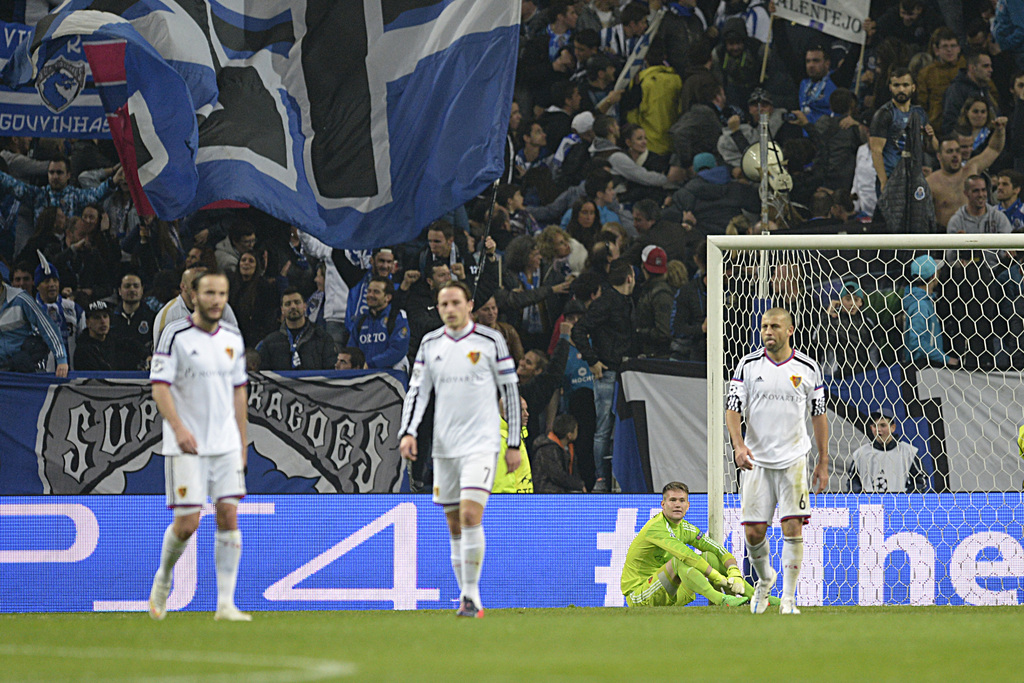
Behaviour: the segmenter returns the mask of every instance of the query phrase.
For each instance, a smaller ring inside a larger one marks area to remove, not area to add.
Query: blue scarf
[[[67,351],[70,336],[70,332],[63,306],[63,301],[59,294],[54,304],[56,308],[56,317],[52,312],[53,310],[48,303],[43,302],[37,291],[36,298],[37,302],[50,318],[61,333],[65,347]]]
[[[532,334],[543,332],[543,327],[539,307],[536,303],[524,309],[523,316],[523,320],[525,331]],[[519,277],[524,286],[527,290],[536,289],[539,285],[540,278],[539,271],[535,271],[533,275],[528,279],[524,273],[519,273]]]

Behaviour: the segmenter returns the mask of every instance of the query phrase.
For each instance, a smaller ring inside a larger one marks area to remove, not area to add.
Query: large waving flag
[[[61,65],[55,61],[52,71],[38,79],[38,89],[34,82],[17,88],[0,86],[0,131],[9,136],[75,138],[106,138],[110,136],[105,113],[87,65],[84,73],[60,74]],[[5,69],[23,42],[30,42],[35,30],[27,24],[0,22],[0,70]],[[70,63],[80,60],[80,46],[71,41],[66,47]],[[27,83],[32,80],[31,68],[26,60],[21,63],[29,69],[23,77],[12,76],[11,82]],[[71,76],[73,85],[69,88],[63,76]]]
[[[39,75],[68,40],[80,40],[102,98],[116,144],[136,159],[121,158],[127,169],[138,168],[137,191],[142,193],[159,216],[172,219],[214,203],[241,202],[297,225],[335,247],[364,248],[411,239],[428,223],[480,192],[501,173],[518,43],[518,0],[193,0],[69,0],[38,24],[30,56]],[[190,188],[189,173],[197,173],[196,186]]]

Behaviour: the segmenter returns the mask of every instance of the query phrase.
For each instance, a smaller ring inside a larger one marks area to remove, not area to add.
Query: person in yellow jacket
[[[627,113],[627,121],[643,128],[646,132],[647,147],[652,153],[664,155],[673,151],[668,129],[681,117],[680,93],[683,85],[681,77],[671,67],[664,64],[665,54],[663,46],[656,42],[650,46],[647,56],[647,67],[636,76],[633,87],[639,90],[639,101],[636,105],[635,94],[630,99],[634,102],[627,102],[625,97],[621,107],[629,108],[631,104],[636,107]]]
[[[520,445],[521,464],[514,472],[509,473],[504,459],[504,455],[507,448],[508,430],[503,403],[499,402],[499,408],[501,417],[500,424],[501,442],[496,473],[491,493],[534,493],[531,467],[526,445],[528,433],[526,426],[528,419],[528,413],[525,399],[520,396],[522,414],[521,447]]]

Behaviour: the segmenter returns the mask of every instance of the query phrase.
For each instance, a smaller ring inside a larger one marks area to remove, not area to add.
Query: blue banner
[[[60,79],[61,73],[55,70],[53,79],[44,80],[41,93],[34,83],[16,88],[0,86],[0,131],[7,136],[109,139],[111,135],[104,108],[93,82],[91,71],[82,56],[81,39],[73,39],[63,47],[58,59],[63,56],[67,65],[82,65],[81,79],[75,78],[75,74],[67,74],[66,83],[72,84],[69,89]],[[0,22],[0,70],[11,60],[19,45],[31,42],[35,30],[29,25]],[[43,94],[49,98],[50,107],[44,103]]]
[[[1020,604],[1024,587],[1024,553],[1019,540],[1024,507],[1019,493],[1001,494],[928,494],[813,497],[814,515],[805,532],[804,564],[798,591],[799,604],[836,605],[911,604]],[[327,496],[249,496],[239,507],[239,523],[245,540],[235,601],[244,610],[367,609],[451,609],[459,595],[450,565],[448,534],[441,511],[424,496],[381,495]],[[159,495],[0,498],[0,612],[90,611],[144,611],[164,531],[172,516]],[[588,606],[624,606],[618,582],[625,553],[637,530],[660,508],[657,495],[504,495],[492,497],[484,521],[488,541],[481,586],[484,605],[493,608]],[[214,610],[216,598],[212,509],[207,509],[197,535],[175,567],[175,584],[168,602],[170,610]],[[740,534],[736,496],[728,496],[726,546],[735,551]],[[688,519],[701,526],[706,516],[706,496],[693,495]],[[770,534],[773,560],[778,568],[781,539],[776,524]]]

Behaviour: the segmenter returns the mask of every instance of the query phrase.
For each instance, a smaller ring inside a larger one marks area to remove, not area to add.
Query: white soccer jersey
[[[859,476],[863,493],[906,493],[908,476],[912,465],[918,454],[914,447],[904,442],[897,442],[890,450],[882,450],[869,443],[863,445],[852,455],[854,470]]]
[[[745,443],[751,450],[755,464],[770,469],[784,469],[807,454],[811,447],[807,426],[807,407],[813,416],[825,414],[825,399],[822,374],[818,364],[806,354],[794,351],[787,360],[776,365],[763,349],[741,358],[730,384],[726,408],[743,414],[746,426]]]
[[[157,348],[163,329],[173,321],[180,320],[188,317],[190,313],[180,294],[164,305],[155,317],[153,327],[153,349]],[[223,312],[221,322],[237,329],[238,323],[230,304],[226,304]]]
[[[499,332],[481,325],[471,324],[454,338],[446,326],[427,334],[423,339],[417,354],[404,406],[400,434],[415,435],[432,393],[436,395],[435,403],[432,458],[450,458],[475,454],[498,453],[500,448],[500,419],[497,402],[499,390],[507,406],[519,406],[516,369],[503,337]],[[516,447],[521,429],[519,409],[505,411],[510,415],[510,446]]]
[[[241,436],[237,426],[234,407],[234,389],[247,383],[244,342],[237,328],[223,323],[211,334],[192,324],[191,317],[167,323],[151,363],[150,382],[168,384],[179,417],[195,438],[199,455],[219,455],[242,449]],[[167,455],[181,455],[172,427],[164,420],[162,454]]]

